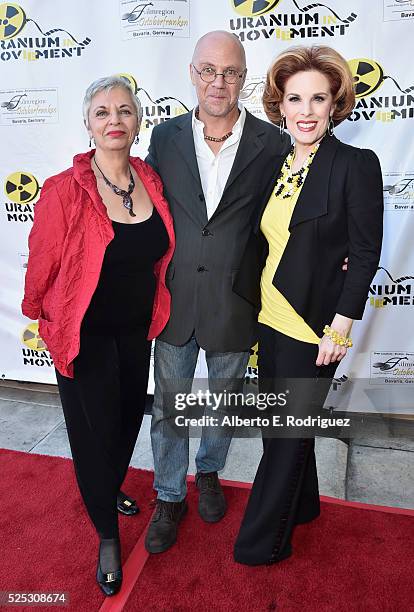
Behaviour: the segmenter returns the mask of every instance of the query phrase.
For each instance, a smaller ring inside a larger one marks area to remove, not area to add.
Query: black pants
[[[294,526],[299,523],[305,523],[317,517],[320,512],[318,484],[314,448],[314,438],[263,438],[264,452],[252,488],[248,503],[235,546],[235,559],[240,562],[252,565],[276,562],[291,555],[291,537]],[[338,363],[318,368],[315,364],[319,346],[298,341],[280,333],[265,325],[260,324],[259,329],[259,348],[258,352],[259,386],[261,392],[280,392],[280,379],[293,378],[309,379],[321,378],[332,379]],[[317,398],[322,404],[326,396]],[[322,386],[327,391],[329,384]],[[288,406],[285,411],[290,414]],[[303,397],[304,404],[307,399]]]
[[[67,378],[56,372],[78,485],[89,515],[100,537],[107,538],[118,537],[117,495],[126,474],[143,418],[147,389],[151,345],[146,338],[148,329],[140,328],[127,333],[96,335],[81,334],[80,352],[74,363],[74,379]]]

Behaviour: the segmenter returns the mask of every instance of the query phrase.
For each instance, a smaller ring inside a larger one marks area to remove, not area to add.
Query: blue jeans
[[[186,478],[189,462],[189,446],[188,427],[184,435],[166,435],[165,421],[175,408],[167,405],[172,390],[182,393],[190,393],[200,347],[193,336],[184,346],[175,346],[159,340],[155,344],[155,359],[154,370],[155,386],[151,430],[151,438],[154,461],[154,487],[158,494],[158,499],[171,502],[177,502],[184,499],[187,491]],[[210,392],[229,391],[241,391],[250,352],[233,353],[229,352],[206,352],[209,386]],[[212,428],[203,428],[199,448],[196,457],[197,472],[211,472],[223,470],[231,440],[231,432],[225,437],[210,433]],[[225,407],[220,407],[221,412],[225,411]]]

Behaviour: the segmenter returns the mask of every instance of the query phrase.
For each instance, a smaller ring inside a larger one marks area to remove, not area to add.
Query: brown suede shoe
[[[203,473],[196,473],[195,481],[196,485],[199,490],[199,497],[198,510],[202,519],[207,522],[217,522],[223,518],[226,512],[226,502],[222,488],[218,478],[217,472]]]
[[[178,529],[178,525],[188,509],[186,499],[179,502],[169,502],[158,500],[155,512],[149,526],[145,540],[145,548],[150,553],[160,553],[166,551],[176,542]]]

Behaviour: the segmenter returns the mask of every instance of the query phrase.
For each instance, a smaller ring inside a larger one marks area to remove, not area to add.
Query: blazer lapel
[[[264,147],[260,137],[264,132],[264,130],[255,131],[251,124],[251,114],[246,110],[246,117],[243,131],[240,140],[236,155],[223,193],[224,198],[226,191],[251,162],[261,153]]]
[[[231,186],[242,173],[263,150],[264,146],[260,137],[264,132],[262,129],[256,130],[252,127],[251,115],[247,110],[244,127],[234,161],[220,201],[215,211],[210,220],[211,221],[215,216],[233,203],[231,199],[227,200],[228,191]]]
[[[205,202],[195,150],[192,126],[192,113],[190,112],[182,116],[182,122],[177,124],[178,132],[173,136],[172,141],[176,147],[179,154],[191,173],[191,174],[197,185],[195,192],[197,195],[196,201],[194,198],[189,198],[187,210],[191,213],[202,226],[206,225],[208,220]],[[187,181],[183,178],[183,184],[188,186]]]
[[[334,136],[326,135],[322,140],[318,150],[313,160],[297,201],[290,223],[289,230],[301,223],[318,217],[326,214],[328,207],[329,185],[333,161],[339,142]]]
[[[220,212],[229,205],[233,203],[227,200],[228,190],[236,180],[264,149],[262,138],[265,132],[260,122],[255,121],[253,116],[247,110],[245,123],[242,135],[233,165],[223,193],[221,201],[216,212]],[[268,154],[268,162],[274,164],[274,178],[269,186],[269,196],[263,204],[263,210],[269,198],[285,157],[278,156],[277,159],[271,159]],[[256,212],[252,215],[252,223],[256,220]],[[261,225],[258,219],[256,226]],[[260,181],[260,176],[257,180]]]
[[[196,156],[192,127],[192,112],[185,114],[181,123],[177,125],[178,131],[176,135],[171,138],[179,153],[187,165],[194,178],[198,183],[201,190],[201,183],[197,161]]]

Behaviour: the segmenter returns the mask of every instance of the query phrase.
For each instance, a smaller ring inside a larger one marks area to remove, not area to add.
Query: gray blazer
[[[278,129],[247,112],[245,124],[235,159],[220,202],[212,217],[208,220],[195,151],[192,128],[192,116],[190,112],[154,127],[146,161],[159,173],[164,185],[164,194],[170,206],[176,235],[176,249],[167,273],[167,284],[172,298],[170,319],[159,339],[177,346],[185,344],[194,333],[199,345],[207,351],[234,352],[249,350],[256,338],[257,311],[253,303],[248,301],[249,287],[245,288],[245,298],[233,290],[233,284],[243,258],[251,247],[252,225],[256,208],[261,205],[276,165],[280,164],[290,146],[289,138],[282,140]],[[252,294],[256,278],[252,278]],[[248,283],[249,274],[243,274]]]

